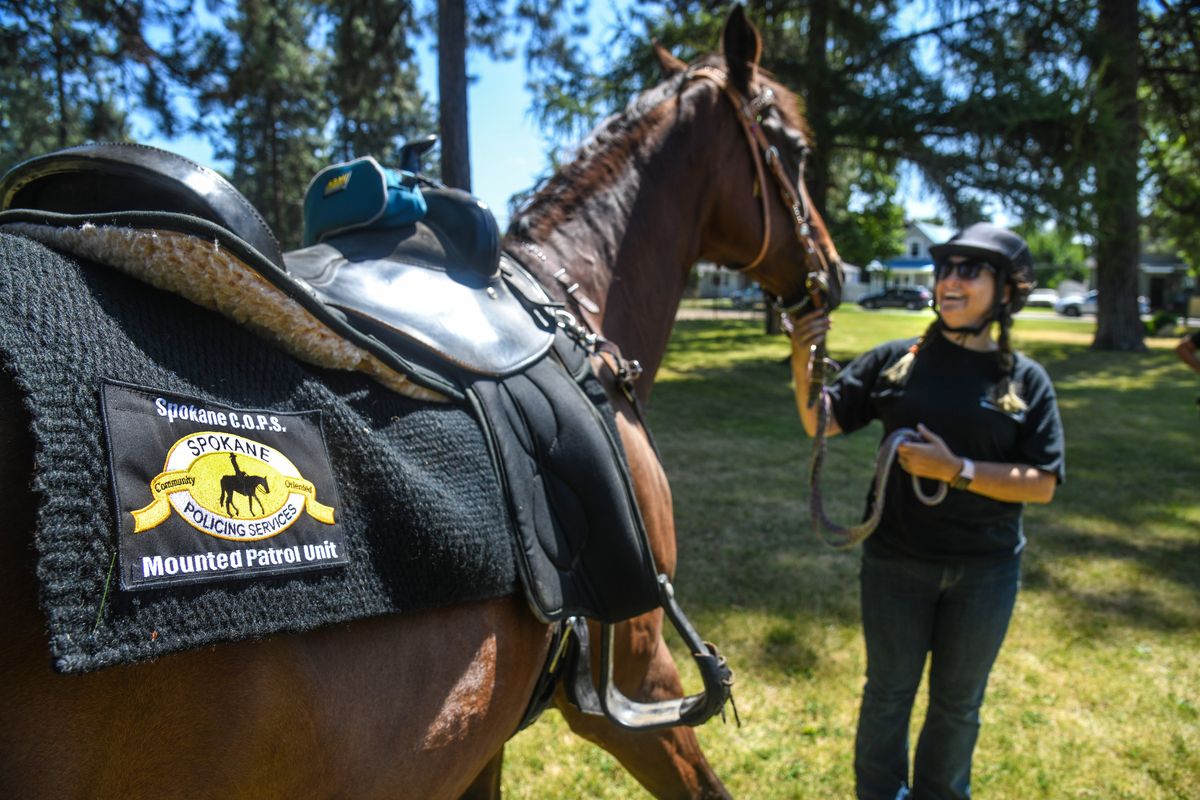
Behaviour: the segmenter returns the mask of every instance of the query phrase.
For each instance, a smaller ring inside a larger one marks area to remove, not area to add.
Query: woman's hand
[[[919,477],[940,480],[948,483],[957,477],[962,468],[963,460],[952,452],[941,437],[934,433],[923,424],[918,424],[917,430],[925,438],[925,442],[907,442],[899,445],[897,452],[901,467],[911,474]]]
[[[811,347],[822,342],[831,327],[831,322],[827,313],[822,310],[815,310],[799,317],[785,316],[783,320],[784,327],[788,332],[794,345],[807,354]]]
[[[809,404],[813,356],[812,347],[823,341],[832,324],[824,311],[817,310],[798,317],[784,317],[784,327],[789,333],[792,344],[791,366],[795,384],[794,388],[797,410],[808,436],[815,436],[818,424],[818,410],[816,404]],[[826,437],[832,437],[841,431],[832,414],[827,421],[825,432]]]
[[[1048,503],[1053,498],[1058,479],[1054,473],[1026,464],[976,461],[974,476],[968,491],[996,500],[1013,503]],[[919,477],[939,480],[951,483],[961,472],[963,459],[953,453],[942,439],[920,423],[917,430],[926,441],[900,444],[897,451],[900,465],[908,472]]]

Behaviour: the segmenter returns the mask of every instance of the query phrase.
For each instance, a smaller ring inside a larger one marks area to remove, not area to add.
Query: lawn
[[[1027,509],[1023,588],[1008,640],[992,675],[972,784],[979,798],[1200,798],[1200,498],[1197,493],[1198,381],[1172,355],[1173,340],[1150,340],[1150,352],[1136,355],[1092,352],[1089,326],[1069,322],[1019,320],[1014,332],[1016,345],[1046,366],[1056,384],[1068,442],[1067,480],[1051,505]],[[736,697],[743,727],[712,721],[698,731],[708,757],[735,797],[749,798],[851,798],[852,747],[864,662],[858,619],[857,552],[833,552],[817,542],[807,523],[807,462],[810,450],[793,408],[784,338],[763,336],[761,321],[706,319],[679,323],[653,395],[649,415],[673,486],[679,535],[678,595],[702,634],[719,644],[737,673]],[[508,746],[503,789],[508,797],[628,798],[646,795],[610,756],[572,735],[553,710]],[[827,512],[844,523],[859,519],[878,428],[831,441],[824,482]],[[831,355],[844,361],[881,340],[918,334],[930,320],[927,314],[866,312],[850,307],[835,313]],[[914,730],[923,715],[923,696],[914,712]]]

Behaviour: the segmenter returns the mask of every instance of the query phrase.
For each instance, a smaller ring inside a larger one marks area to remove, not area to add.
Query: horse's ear
[[[761,36],[752,23],[746,18],[743,6],[738,4],[733,6],[725,25],[722,36],[723,53],[731,81],[735,87],[744,93],[748,93],[753,74],[761,56],[762,45]]]
[[[657,41],[653,41],[653,46],[661,68],[665,77],[669,77],[679,73],[685,70],[687,66],[685,62],[672,55],[670,52]]]

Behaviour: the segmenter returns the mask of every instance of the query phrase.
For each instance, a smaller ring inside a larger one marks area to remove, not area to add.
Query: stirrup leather
[[[659,574],[658,579],[660,604],[689,649],[702,677],[704,689],[701,693],[674,699],[652,702],[638,702],[627,697],[616,687],[613,678],[613,652],[614,624],[601,623],[601,673],[598,693],[591,677],[590,644],[586,620],[572,616],[567,622],[578,643],[573,673],[566,682],[568,699],[585,714],[605,717],[622,727],[633,730],[649,730],[680,725],[696,726],[702,724],[716,714],[722,712],[726,702],[731,700],[733,673],[715,646],[702,640],[674,598],[674,590],[666,575]]]

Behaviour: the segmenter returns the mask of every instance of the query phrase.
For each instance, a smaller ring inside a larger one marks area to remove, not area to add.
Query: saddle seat
[[[343,336],[347,327],[363,339],[367,349],[435,391],[455,395],[463,382],[458,371],[503,378],[542,358],[553,343],[553,320],[532,316],[513,288],[540,303],[547,299],[536,282],[511,261],[501,268],[499,230],[488,207],[465,192],[442,188],[426,189],[427,218],[401,227],[355,230],[285,255],[264,220],[247,200],[218,173],[168,151],[137,144],[107,143],[72,147],[25,161],[0,179],[0,222],[66,226],[106,225],[151,231],[167,230],[227,245],[247,266]]]
[[[520,371],[543,356],[553,343],[553,324],[531,324],[531,315],[521,298],[548,299],[537,284],[519,267],[501,254],[499,231],[494,217],[486,205],[461,190],[438,188],[423,190],[428,209],[425,219],[399,227],[367,228],[332,236],[317,244],[282,254],[287,272],[310,288],[323,302],[345,314],[350,324],[364,333],[396,347],[420,346],[412,355],[420,359],[423,352],[473,373],[501,377]]]

